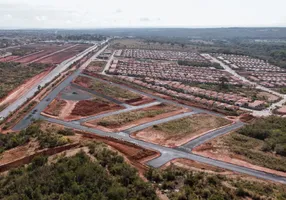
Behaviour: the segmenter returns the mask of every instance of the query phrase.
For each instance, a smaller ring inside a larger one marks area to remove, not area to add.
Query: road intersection
[[[243,126],[243,122],[235,122],[232,124],[209,132],[177,148],[170,148],[151,143],[136,139],[131,137],[130,134],[154,125],[163,123],[171,120],[178,119],[196,114],[203,113],[223,117],[223,115],[210,111],[182,104],[175,101],[164,99],[155,95],[143,92],[125,85],[113,83],[115,85],[124,89],[146,96],[155,100],[155,102],[143,105],[127,107],[123,110],[107,113],[96,116],[89,117],[78,120],[70,121],[65,121],[53,118],[42,116],[41,113],[63,89],[70,85],[75,78],[82,74],[84,67],[78,69],[60,84],[52,91],[37,105],[35,109],[26,115],[14,128],[15,132],[27,128],[32,123],[34,119],[40,119],[45,120],[51,123],[56,123],[65,126],[65,127],[83,131],[106,137],[110,137],[132,143],[139,146],[159,152],[160,156],[146,163],[150,166],[155,167],[159,167],[177,158],[183,158],[192,160],[210,165],[245,174],[268,180],[269,180],[286,184],[286,177],[278,176],[274,174],[267,173],[249,168],[232,164],[193,154],[192,149],[197,146],[206,142],[214,138],[233,131]],[[174,105],[180,107],[189,108],[191,111],[140,125],[117,133],[111,133],[81,125],[82,123],[90,120],[99,119],[108,116],[152,106],[153,105],[157,105],[160,103],[165,103]],[[84,64],[87,65],[93,58],[97,56],[108,47],[106,46],[99,51],[90,59]],[[91,77],[97,80],[99,78]]]

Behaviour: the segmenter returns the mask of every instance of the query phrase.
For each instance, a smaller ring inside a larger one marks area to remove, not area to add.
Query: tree
[[[221,89],[226,88],[226,84],[228,81],[228,79],[227,78],[223,76],[224,77],[220,77],[219,79],[220,83],[220,87]]]

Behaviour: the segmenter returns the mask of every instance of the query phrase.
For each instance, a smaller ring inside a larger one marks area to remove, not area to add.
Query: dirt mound
[[[253,115],[248,114],[244,114],[240,116],[240,119],[241,121],[246,123],[249,122],[253,121],[255,118]]]
[[[120,108],[120,106],[118,105],[113,105],[105,103],[101,103],[90,100],[82,100],[84,101],[79,101],[75,106],[75,107],[71,113],[72,115],[79,116],[88,116],[100,113],[101,112],[106,111],[111,109]]]

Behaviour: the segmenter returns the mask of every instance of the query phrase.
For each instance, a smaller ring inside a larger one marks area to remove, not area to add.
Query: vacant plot
[[[112,103],[104,99],[97,97],[91,100],[83,100],[78,102],[75,106],[71,113],[72,116],[89,116],[94,115],[108,111],[112,111],[121,109],[121,106]]]
[[[265,168],[286,172],[286,150],[285,146],[286,128],[285,124],[286,122],[284,118],[276,117],[267,117],[269,118],[258,119],[251,124],[244,127],[235,133],[234,133],[217,138],[208,143],[201,146],[196,149],[197,153],[206,155],[237,164],[249,166],[252,165],[257,165],[252,167],[257,169],[266,170]],[[286,173],[283,174],[286,176]]]
[[[8,95],[10,92],[18,87],[29,79],[39,74],[47,69],[47,65],[39,64],[26,65],[22,65],[17,63],[0,63],[0,99],[1,99]]]
[[[160,104],[160,105],[150,107],[139,110],[127,112],[102,118],[102,119],[91,121],[87,123],[86,124],[86,125],[102,129],[109,132],[120,131],[136,126],[142,124],[155,120],[159,120],[160,119],[178,114],[186,111],[188,110],[180,108],[173,106],[164,104]]]
[[[158,144],[165,146],[172,147],[181,145],[189,141],[206,132],[216,128],[230,124],[229,120],[215,116],[204,114],[193,115],[193,116],[180,119],[154,126],[138,132],[134,134],[134,137],[146,141]]]
[[[92,61],[88,66],[85,71],[91,73],[95,73],[102,72],[104,68],[107,63],[108,62],[102,61]]]
[[[59,116],[61,112],[61,111],[67,104],[68,103],[64,100],[56,98],[56,99],[53,100],[44,111],[46,113],[53,116]]]
[[[114,85],[111,83],[104,82],[87,77],[81,76],[80,76],[73,82],[79,85],[93,90],[107,96],[111,97],[120,101],[126,102],[127,101],[134,100],[138,101],[142,99],[142,96],[127,90],[126,90]]]
[[[92,45],[85,44],[81,44],[83,45],[78,45],[74,47],[71,48],[48,57],[38,61],[38,62],[43,63],[49,63],[58,64],[70,58],[83,51]]]

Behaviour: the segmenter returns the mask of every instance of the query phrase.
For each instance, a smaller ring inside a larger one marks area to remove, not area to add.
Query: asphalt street
[[[76,84],[71,83],[71,87],[72,86],[75,88],[83,90],[88,92],[99,97],[106,99],[109,101],[122,106],[126,108],[130,108],[133,107],[125,103],[111,97],[105,95],[92,89],[91,89],[84,87],[81,86]]]
[[[236,122],[236,123],[220,128],[209,132],[199,137],[194,139],[187,143],[177,148],[179,149],[187,151],[187,152],[191,152],[194,148],[211,140],[222,135],[229,133],[244,126],[244,123],[242,122]]]
[[[89,121],[98,119],[106,117],[113,115],[124,113],[137,110],[153,106],[158,105],[161,103],[159,102],[154,102],[150,103],[137,106],[130,107],[125,109],[112,112],[108,112],[108,113],[101,114],[94,116],[92,116],[84,118],[77,120],[73,120],[78,122],[81,123]]]
[[[182,118],[191,116],[195,114],[198,114],[198,112],[192,111],[194,112],[190,112],[184,113],[169,117],[158,120],[157,120],[140,125],[139,125],[135,127],[130,128],[126,130],[122,131],[123,132],[130,134],[134,133],[135,132],[139,131],[152,126],[168,122],[179,119],[183,119]]]
[[[1,117],[5,118],[12,112],[13,112],[27,101],[27,99],[28,99],[34,96],[34,95],[38,90],[38,86],[44,87],[44,85],[50,82],[58,75],[62,72],[64,71],[71,65],[78,60],[79,60],[87,54],[98,47],[95,45],[77,55],[72,58],[67,60],[60,64],[55,68],[37,84],[32,87],[28,92],[20,97],[14,102],[7,107],[2,111],[0,113],[0,119]]]
[[[43,116],[39,115],[51,101],[67,86],[72,82],[72,80],[81,74],[83,67],[74,72],[71,76],[66,79],[50,93],[38,104],[34,110],[30,112],[27,116],[14,127],[14,130],[22,130],[30,125],[32,118],[45,120],[52,123],[60,124],[66,127],[96,134],[101,136],[110,137],[120,140],[126,141],[145,148],[154,150],[161,153],[161,156],[146,163],[153,167],[159,167],[177,158],[181,158],[190,159],[199,162],[222,168],[236,172],[245,174],[268,180],[269,180],[286,184],[286,178],[284,177],[236,165],[196,155],[190,152],[193,148],[209,140],[232,131],[244,125],[240,122],[239,122],[210,132],[178,148],[169,148],[143,141],[131,138],[129,134],[157,124],[163,123],[172,120],[183,118],[198,113],[205,113],[223,117],[223,115],[206,110],[185,105],[149,94],[136,90],[127,86],[117,84],[113,84],[117,86],[149,97],[155,99],[160,102],[171,104],[191,109],[191,112],[184,113],[173,116],[134,127],[118,133],[109,133],[99,130],[81,125],[81,121],[69,121],[69,122]],[[108,113],[104,116],[109,116],[113,114],[117,114],[124,111],[130,111],[130,109],[138,109],[139,106],[136,107],[128,108],[122,111],[117,111]],[[106,47],[95,54],[99,55]],[[94,117],[92,118],[86,118],[83,120],[90,119],[97,119]],[[103,117],[103,115],[97,117]],[[96,79],[98,78],[90,77]]]
[[[175,159],[179,158],[183,158],[192,160],[214,166],[229,170],[236,172],[241,173],[268,180],[281,183],[286,184],[286,178],[284,177],[248,168],[232,164],[208,158],[190,153],[185,152],[177,149],[164,147],[162,146],[146,142],[132,138],[126,133],[122,132],[116,133],[109,133],[99,130],[93,128],[89,128],[76,123],[63,121],[56,119],[49,118],[42,116],[39,118],[52,123],[56,123],[62,125],[66,127],[75,129],[91,133],[102,136],[115,138],[116,139],[126,141],[145,148],[154,150],[161,153],[160,157],[154,159],[146,163],[149,165],[156,168],[160,167],[169,162]]]
[[[26,128],[31,124],[34,119],[38,119],[39,118],[41,113],[56,97],[62,90],[66,87],[77,77],[82,73],[83,69],[84,68],[79,68],[67,78],[53,90],[32,110],[34,111],[32,111],[26,115],[26,116],[12,129],[16,131],[21,130]],[[105,47],[96,53],[93,57],[89,59],[86,63],[88,63],[95,57],[96,57],[108,47],[106,45]]]

